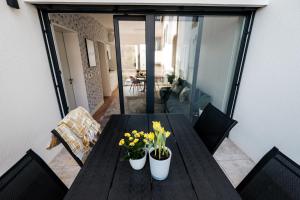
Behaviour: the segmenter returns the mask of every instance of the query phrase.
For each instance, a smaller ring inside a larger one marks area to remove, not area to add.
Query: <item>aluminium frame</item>
[[[157,15],[196,16],[214,15],[223,16],[244,16],[245,20],[237,59],[235,69],[234,75],[227,107],[226,114],[231,117],[233,116],[240,84],[248,46],[254,19],[256,8],[252,7],[212,7],[190,6],[155,6],[151,5],[147,6],[121,5],[79,5],[57,4],[36,4],[40,20],[48,58],[60,112],[62,117],[68,113],[68,107],[59,68],[58,62],[53,39],[49,17],[48,13],[108,13],[116,15],[132,16],[138,16],[142,14],[149,20],[154,20],[153,16]],[[150,51],[146,51],[146,63],[151,66],[154,62],[154,44],[149,47]],[[147,91],[147,112],[152,113],[154,109],[151,105],[154,101],[154,92]],[[147,85],[154,86],[154,69],[150,68],[147,72],[150,78]],[[146,32],[146,42],[152,41],[154,36]],[[153,33],[153,27],[146,24],[146,28]]]

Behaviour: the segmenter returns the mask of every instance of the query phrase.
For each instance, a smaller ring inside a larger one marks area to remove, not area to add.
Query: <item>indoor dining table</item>
[[[214,200],[220,200],[225,199],[232,200],[241,199],[239,195],[234,188],[195,131],[187,118],[182,115],[172,114],[142,114],[138,115],[112,115],[97,142],[70,188],[65,198],[67,200],[124,200],[122,199],[130,200],[139,199],[148,200],[152,199],[157,200],[185,200],[189,199]],[[167,146],[171,149],[172,153],[170,169],[168,179],[161,181],[157,181],[152,178],[148,161],[143,169],[137,171],[132,169],[128,161],[122,161],[121,158],[126,152],[118,146],[118,142],[125,132],[134,130],[147,132],[152,130],[152,121],[160,121],[162,125],[167,130],[171,131],[171,135],[167,141]]]

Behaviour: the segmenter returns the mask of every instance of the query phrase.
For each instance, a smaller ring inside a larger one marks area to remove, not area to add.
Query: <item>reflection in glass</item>
[[[240,45],[241,33],[244,22],[244,17],[230,16],[195,16],[161,16],[156,17],[155,30],[155,112],[179,113],[183,114],[192,119],[194,115],[198,115],[209,102],[224,112],[226,111],[229,96],[231,89],[232,81],[236,63],[238,49]]]
[[[126,114],[135,113],[146,113],[146,56],[145,33],[145,21],[119,21],[120,46],[121,50],[121,57],[122,77],[123,83],[124,105]]]

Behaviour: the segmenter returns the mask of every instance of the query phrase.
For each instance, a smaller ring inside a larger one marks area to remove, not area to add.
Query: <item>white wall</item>
[[[198,71],[197,88],[211,97],[212,104],[223,111],[226,111],[229,94],[231,88],[237,54],[237,49],[239,45],[242,26],[242,19],[239,17],[229,17],[205,16],[203,20],[202,34],[199,63]]]
[[[275,145],[284,153],[300,164],[300,0],[294,0],[286,1],[278,0],[272,0],[268,6],[257,11],[250,41],[241,84],[237,101],[234,117],[240,122],[231,132],[230,138],[251,157],[256,161]]]
[[[99,50],[98,49],[99,55],[100,65],[102,81],[103,93],[104,96],[111,96],[112,88],[111,89],[110,79],[109,68],[107,58],[106,44],[98,42],[97,42],[96,46]]]
[[[20,10],[13,9],[7,6],[5,1],[0,1],[0,66],[0,128],[0,174],[2,174],[18,160],[22,157],[29,148],[31,148],[47,161],[53,158],[59,149],[50,151],[46,150],[48,144],[50,139],[50,131],[55,125],[60,118],[58,106],[56,99],[47,58],[46,52],[36,8],[24,3],[19,0]]]
[[[66,50],[68,58],[68,61],[70,68],[71,77],[74,78],[73,85],[74,93],[76,101],[76,105],[78,106],[82,106],[84,108],[88,111],[90,111],[89,106],[87,92],[85,80],[83,67],[81,55],[80,46],[77,32],[73,33],[69,32],[71,33],[64,33],[64,38]]]

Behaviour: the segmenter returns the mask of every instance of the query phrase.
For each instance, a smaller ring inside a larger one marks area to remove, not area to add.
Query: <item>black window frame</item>
[[[36,4],[44,37],[46,48],[54,86],[61,115],[62,118],[67,114],[69,110],[66,99],[65,93],[60,75],[60,71],[54,44],[49,17],[48,13],[94,13],[103,14],[107,13],[111,14],[128,16],[133,15],[144,15],[149,20],[154,20],[153,15],[196,16],[216,15],[221,16],[245,16],[245,22],[238,54],[232,85],[226,111],[226,115],[231,117],[233,116],[244,66],[248,46],[254,19],[255,13],[257,9],[256,7],[220,7],[188,6],[166,6],[150,5],[146,6],[134,5],[82,5],[60,4]],[[151,105],[154,101],[154,93],[147,89],[147,112],[152,113],[154,109]],[[151,45],[146,52],[146,63],[152,67],[151,59],[154,58],[155,45]],[[154,68],[147,71],[150,75],[150,79],[147,81],[147,85],[154,87]],[[155,40],[155,35],[151,35],[146,33],[146,40],[150,41]],[[146,29],[153,31],[149,23],[146,23]],[[120,111],[124,114],[124,109]]]

